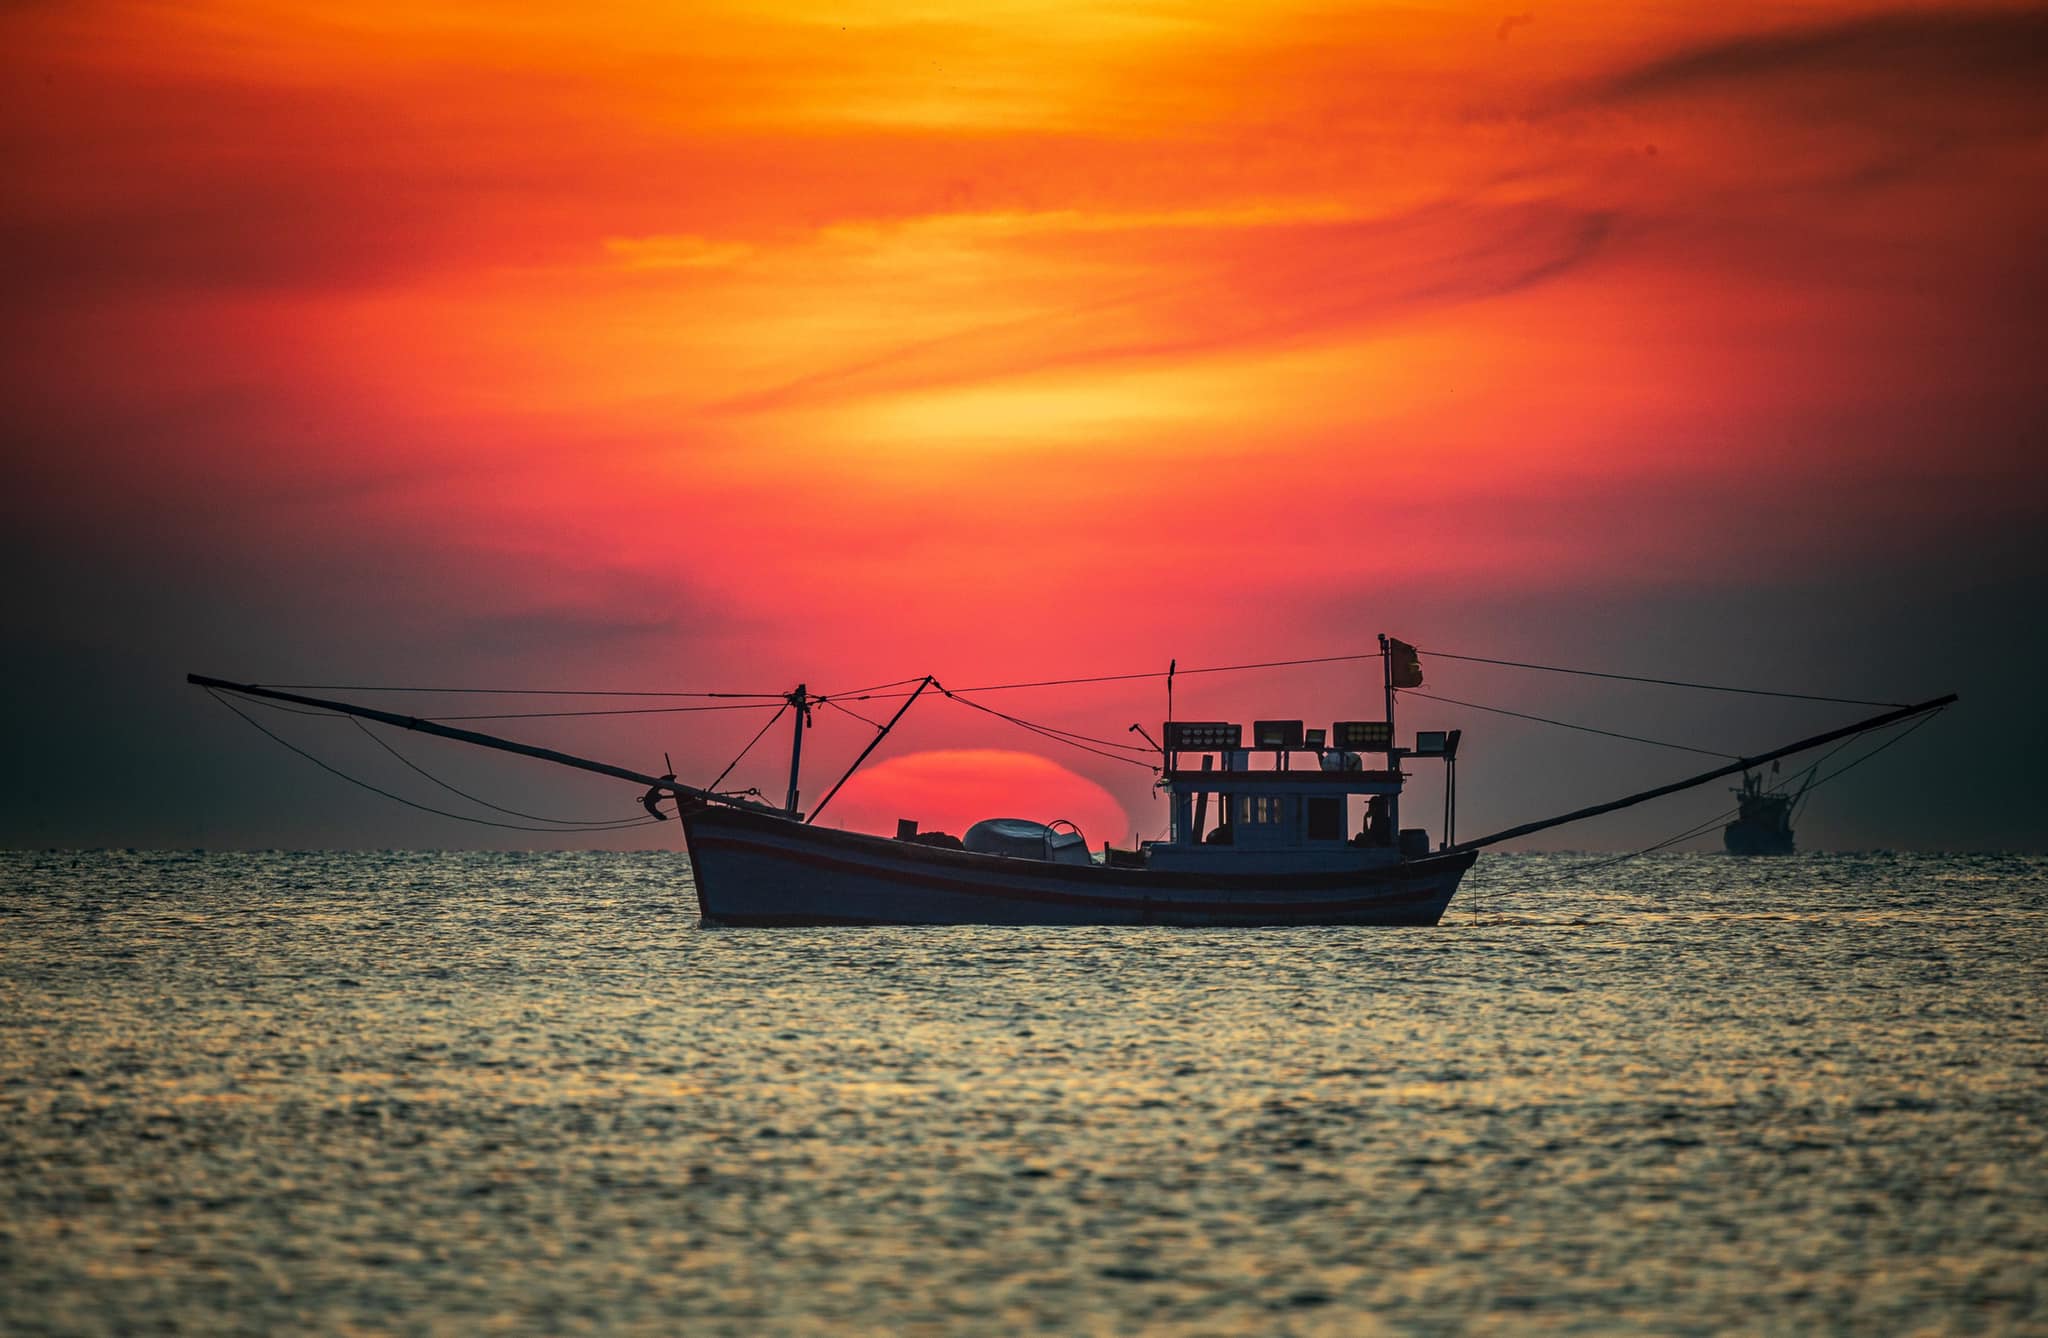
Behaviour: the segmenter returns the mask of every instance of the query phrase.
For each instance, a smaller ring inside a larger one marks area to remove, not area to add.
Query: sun
[[[893,836],[898,819],[916,819],[921,831],[945,831],[959,836],[976,821],[996,817],[1016,817],[1048,822],[1064,818],[1077,824],[1097,849],[1106,839],[1122,845],[1133,831],[1123,806],[1102,786],[1056,763],[1033,754],[997,749],[930,750],[895,758],[858,772],[837,795],[828,816],[829,825]]]

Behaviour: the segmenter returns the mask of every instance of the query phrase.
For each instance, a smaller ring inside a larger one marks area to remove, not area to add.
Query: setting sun
[[[1133,830],[1121,804],[1103,787],[1041,756],[999,749],[960,749],[915,752],[858,771],[832,802],[831,824],[859,831],[894,835],[898,818],[915,819],[921,831],[963,835],[974,823],[988,818],[1017,817],[1048,824],[1061,819],[1075,823],[1098,850],[1105,841],[1128,845]]]

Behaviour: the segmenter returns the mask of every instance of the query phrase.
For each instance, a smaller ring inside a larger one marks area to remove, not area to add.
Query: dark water
[[[12,1332],[1199,1332],[2048,1332],[2048,1045],[2044,1033],[2048,860],[2004,857],[1660,857],[1573,875],[1569,857],[1485,858],[1438,930],[698,930],[680,857],[635,855],[0,855],[0,1328]]]

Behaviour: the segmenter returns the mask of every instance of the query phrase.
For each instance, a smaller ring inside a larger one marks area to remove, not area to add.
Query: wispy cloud
[[[1962,86],[1982,94],[1988,84],[2018,83],[2038,94],[2041,77],[2048,72],[2048,11],[2035,8],[1994,10],[1940,9],[1868,15],[1830,23],[1748,34],[1698,43],[1624,71],[1599,86],[1603,96],[1625,99],[1670,96],[1735,87],[1753,90],[1759,80],[1838,78],[1905,80],[1907,85]]]
[[[1744,166],[1755,184],[1854,189],[1938,172],[1957,156],[2024,148],[2048,129],[2048,101],[2039,92],[2048,79],[2048,10],[1940,10],[1895,12],[1743,34],[1687,45],[1599,80],[1585,89],[1585,105],[1645,118],[1681,141],[1720,142],[1715,181],[1733,181]]]
[[[1090,262],[1082,275],[1043,295],[1039,311],[885,347],[722,402],[725,411],[748,412],[821,404],[854,397],[1061,370],[1274,349],[1306,341],[1352,335],[1439,309],[1512,293],[1559,277],[1597,257],[1614,225],[1606,213],[1540,203],[1488,204],[1449,202],[1376,218],[1345,216],[1341,210],[1216,212],[1109,218],[1015,217],[947,221],[950,233],[976,239],[992,272],[1058,243]]]

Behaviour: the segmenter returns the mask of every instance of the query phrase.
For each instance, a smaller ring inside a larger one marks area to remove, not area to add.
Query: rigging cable
[[[825,694],[814,700],[822,700],[827,696],[842,696],[860,699],[863,695],[877,692],[884,689],[904,686],[921,681],[924,676],[920,675],[847,691]]]
[[[1081,742],[1049,727],[1038,725],[960,696],[935,683],[942,695],[967,707],[999,718],[1039,736],[1109,759],[1140,767],[1149,771],[1157,771],[1148,763]]]
[[[1642,849],[1598,860],[1562,871],[1558,879],[1605,867],[1660,850],[1701,833],[1740,811],[1738,806],[1722,812],[1714,817],[1679,834]],[[1940,714],[1940,709],[1921,717],[1868,752],[1824,776],[1818,776],[1806,786],[1807,792],[1858,767],[1904,739]],[[1842,743],[1804,770],[1813,770],[1854,741],[1853,738]]]
[[[441,788],[496,812],[540,822],[556,824],[566,829],[598,829],[607,828],[621,819],[564,819],[532,814],[502,806],[472,794],[430,773],[407,757],[391,743],[377,735],[359,717],[346,717],[366,737],[407,767]]]
[[[782,706],[719,775],[706,789],[716,791],[718,787],[751,750],[779,720],[785,711],[789,709],[789,704],[786,700]]]
[[[502,822],[455,813],[416,802],[345,773],[268,729],[214,689],[207,688],[209,695],[262,734],[342,780],[408,807],[463,822],[503,829],[561,834],[573,834],[556,827],[542,827]],[[654,819],[625,819],[613,824],[580,829],[586,831],[613,830],[653,824]]]
[[[1583,732],[1728,760],[1739,760],[1740,755],[1728,754],[1645,737],[1626,734],[1457,699],[1411,689],[1397,689],[1398,694],[1433,700]]]
[[[1418,653],[1438,658],[1605,679],[1721,692],[1853,705],[1899,707],[1907,704],[1893,701],[1879,701],[1738,687],[1554,666],[1457,654],[1422,648]]]
[[[1168,677],[1168,670],[1149,671],[972,686],[954,691],[962,693],[971,693],[1148,679]],[[1382,658],[1382,652],[1374,651],[1354,654],[1182,669],[1175,671],[1177,675],[1207,674],[1356,661]],[[840,693],[834,695],[858,700],[867,698],[862,694]],[[867,689],[864,693],[875,694],[879,689]],[[884,683],[881,688],[897,686]]]
[[[1810,793],[1817,783],[1815,775],[1820,767],[1855,741],[1853,737],[1844,740],[1808,766],[1793,774],[1793,779],[1805,777],[1794,807],[1788,818],[1788,822],[1796,820],[1809,800]],[[1790,781],[1784,783],[1789,787]]]
[[[1029,721],[970,702],[968,703],[1019,725],[1042,732],[1061,741],[1073,742],[1079,745],[1090,745],[1142,755],[1149,758],[1159,751],[1149,744],[1143,745],[1129,743],[1121,740],[1101,738],[1037,721]]]
[[[1382,652],[1373,651],[1364,653],[1196,668],[1101,676],[1089,678],[1062,679],[989,685],[958,689],[962,692],[978,692],[1108,681],[1168,677],[1170,671],[1177,676],[1207,674],[1343,662],[1382,658]]]
[[[822,697],[813,699],[816,704],[829,706],[878,731],[883,728],[882,724],[846,707],[829,697]]]
[[[725,699],[747,700],[765,704],[782,699],[787,694],[770,692],[740,692],[485,688],[351,684],[272,684],[279,689],[486,695]],[[1654,685],[1850,705],[1897,706],[1903,703],[1741,687],[1574,668],[1468,655],[1425,648],[1420,653],[1443,659]],[[958,689],[962,692],[984,692],[1163,678],[1169,671],[1147,671],[989,684]],[[1381,659],[1384,652],[1374,651],[1351,654],[1180,669],[1179,674],[1207,674]],[[918,681],[913,677],[828,695],[859,700]],[[476,716],[447,719],[518,718]]]
[[[1806,793],[1860,765],[1901,741],[1942,713],[1947,708],[1943,707],[1923,716],[1908,728],[1888,739],[1868,753],[1823,776],[1818,776],[1806,785]],[[1849,742],[1845,739],[1844,746]],[[1833,756],[1832,752],[1826,756]]]
[[[1741,811],[1738,805],[1647,847],[1572,866],[1557,873],[1543,888],[1555,887],[1582,874],[1608,867],[1659,851],[1703,833]],[[1806,786],[1807,793],[1861,765],[1907,737],[1941,713],[1937,710],[1919,718],[1903,731],[1894,735],[1866,754],[1823,776],[1816,778]],[[1802,771],[1813,771],[1855,741],[1853,737],[1843,741]]]

